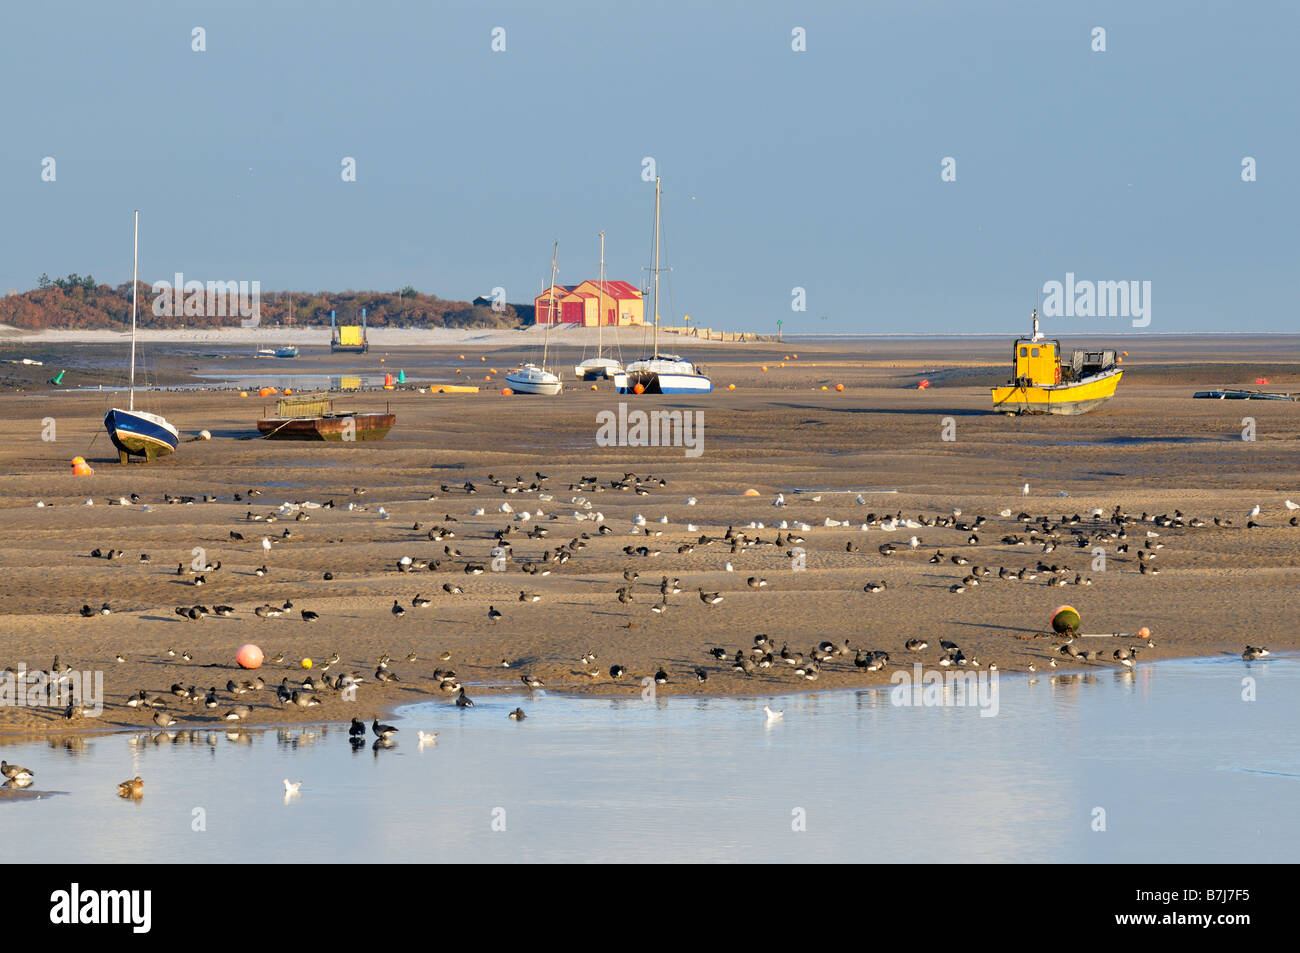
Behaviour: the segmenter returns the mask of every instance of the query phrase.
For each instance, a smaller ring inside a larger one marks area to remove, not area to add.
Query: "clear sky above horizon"
[[[531,301],[549,275],[552,242],[558,239],[561,283],[596,277],[601,229],[606,231],[608,277],[642,284],[650,253],[653,183],[642,180],[645,156],[663,177],[664,320],[723,328],[789,332],[1021,332],[1046,281],[1150,281],[1150,332],[1298,330],[1293,292],[1300,263],[1297,177],[1300,4],[1292,2],[795,2],[660,3],[286,2],[69,2],[7,5],[0,40],[0,223],[0,293],[34,288],[37,275],[79,273],[117,284],[131,277],[131,209],[141,209],[141,279],[260,280],[263,290],[417,289],[460,300],[503,287],[510,302]],[[1059,334],[1134,332],[1128,316],[1052,318],[1045,329]],[[356,159],[356,182],[342,181],[343,157]],[[792,310],[793,288],[806,289],[806,311]],[[941,180],[944,157],[955,159],[956,181]],[[205,30],[206,51],[192,50],[193,28]],[[1243,182],[1244,158],[1254,159],[1257,181]],[[495,27],[504,28],[505,51],[492,50]],[[1105,28],[1105,52],[1095,51],[1094,27]],[[793,50],[795,28],[805,30],[806,50]]]

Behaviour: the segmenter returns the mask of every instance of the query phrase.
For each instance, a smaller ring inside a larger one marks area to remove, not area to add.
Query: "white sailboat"
[[[581,381],[609,378],[622,371],[622,365],[615,359],[603,357],[603,326],[605,319],[603,300],[603,293],[605,285],[605,266],[604,243],[605,234],[602,230],[599,234],[601,241],[601,252],[598,291],[598,344],[596,356],[582,361],[574,367],[575,376]]]
[[[179,432],[163,416],[134,410],[138,276],[138,209],[134,214],[134,254],[132,292],[132,313],[129,398],[127,409],[113,408],[105,414],[104,425],[110,438],[118,450],[120,462],[127,463],[129,456],[144,456],[147,461],[172,453],[179,443]]]
[[[548,320],[546,324],[542,362],[540,366],[533,363],[526,363],[520,368],[506,375],[507,384],[515,393],[553,396],[559,394],[563,385],[558,375],[546,368],[549,344],[549,331],[556,318],[555,279],[558,251],[558,242],[556,242],[553,251],[552,269]]]
[[[656,177],[653,260],[652,311],[654,318],[653,356],[629,363],[625,371],[614,375],[615,387],[620,394],[634,394],[655,393],[664,394],[707,393],[712,391],[712,382],[694,363],[678,355],[660,354],[658,347],[658,307],[660,262],[659,257],[661,190],[660,178]]]

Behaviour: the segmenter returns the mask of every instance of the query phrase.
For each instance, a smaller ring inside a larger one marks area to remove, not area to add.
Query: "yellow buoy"
[[[303,658],[300,664],[303,669],[311,669],[313,665],[312,659],[308,658]]]

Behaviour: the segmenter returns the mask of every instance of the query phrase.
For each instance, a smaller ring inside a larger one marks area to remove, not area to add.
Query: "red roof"
[[[641,299],[641,293],[633,284],[623,281],[615,281],[607,280],[604,284],[604,293],[606,297],[621,299]],[[593,280],[589,282],[599,290],[601,286],[599,280]]]
[[[641,299],[642,295],[639,289],[634,285],[625,281],[613,281],[607,280],[604,285],[604,296],[615,300]],[[587,282],[582,282],[572,285],[555,285],[557,297],[563,294],[572,294],[579,285]],[[581,292],[582,297],[599,297],[600,281],[589,279],[589,283],[597,288],[598,292]],[[535,299],[539,300],[549,296],[550,286],[548,284]]]

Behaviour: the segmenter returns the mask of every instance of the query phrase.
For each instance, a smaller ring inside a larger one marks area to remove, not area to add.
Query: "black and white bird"
[[[13,781],[29,781],[34,777],[33,773],[30,769],[14,764],[10,764],[6,761],[0,761],[0,773],[7,779]]]

